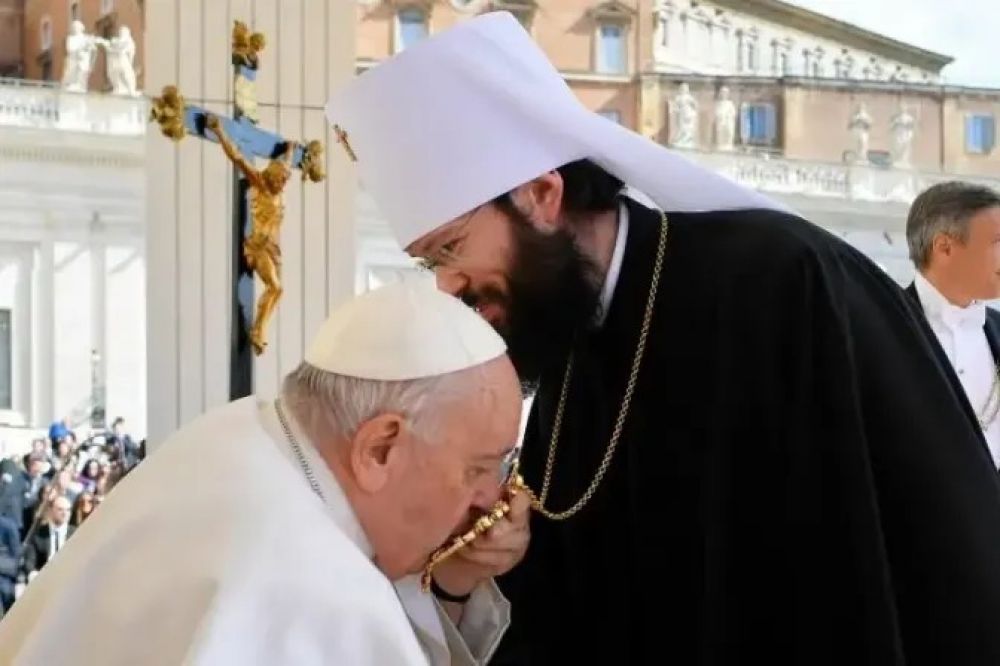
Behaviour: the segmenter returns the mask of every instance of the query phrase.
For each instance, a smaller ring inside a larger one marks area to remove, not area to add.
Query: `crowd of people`
[[[75,531],[99,506],[114,486],[144,458],[144,442],[136,443],[126,431],[124,419],[117,418],[110,430],[96,431],[81,442],[64,420],[53,423],[47,437],[35,439],[28,454],[0,460],[0,612],[0,616],[11,608],[16,599],[44,566],[65,544]]]

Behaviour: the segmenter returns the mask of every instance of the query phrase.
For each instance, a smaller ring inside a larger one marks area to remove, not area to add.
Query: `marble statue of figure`
[[[106,50],[107,62],[107,76],[112,85],[114,94],[118,95],[137,96],[136,76],[134,68],[134,59],[136,52],[136,46],[128,27],[122,25],[119,30],[118,36],[102,43]]]
[[[70,32],[66,40],[66,54],[64,66],[63,83],[64,89],[73,92],[87,92],[89,78],[92,72],[98,46],[106,43],[104,39],[86,33],[82,22],[76,20],[71,23]]]
[[[729,88],[724,86],[720,89],[715,108],[715,134],[716,148],[721,151],[732,151],[734,147],[735,129],[737,113],[735,103],[731,100]]]
[[[671,102],[671,123],[672,131],[671,146],[685,148],[693,148],[697,147],[698,123],[698,103],[690,92],[689,85],[685,83],[681,83],[677,94]]]
[[[861,104],[850,120],[848,127],[854,135],[854,158],[856,162],[863,163],[868,162],[868,157],[870,130],[872,125],[872,119],[867,110],[864,104]]]
[[[891,119],[892,145],[892,155],[893,163],[900,166],[909,166],[911,162],[912,150],[912,145],[916,129],[916,120],[906,106],[901,106],[900,111]]]

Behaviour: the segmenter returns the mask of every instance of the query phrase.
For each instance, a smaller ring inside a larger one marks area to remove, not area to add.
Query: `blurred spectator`
[[[70,432],[67,423],[66,419],[62,419],[51,424],[49,430],[48,435],[50,444],[54,450],[60,440],[61,440]]]
[[[72,473],[67,469],[59,471],[48,485],[43,494],[47,502],[51,503],[58,497],[64,497],[72,504],[83,490],[83,486],[74,479]]]
[[[120,462],[111,462],[109,461],[101,464],[101,474],[98,480],[96,493],[100,496],[106,496],[112,488],[123,475],[122,467]]]
[[[76,479],[84,492],[95,493],[101,476],[101,462],[96,458],[92,457],[84,463],[82,470]]]
[[[52,468],[57,471],[62,469],[64,464],[68,462],[75,447],[75,436],[71,431],[58,440],[54,448],[54,453],[52,461]]]
[[[121,417],[117,417],[112,425],[112,433],[109,437],[108,444],[118,451],[125,470],[131,469],[141,460],[142,456],[140,445],[136,443],[126,431],[125,426],[125,420]]]
[[[0,463],[0,515],[12,521],[20,532],[23,528],[25,498],[28,488],[26,475],[13,459],[2,459]]]
[[[47,485],[49,480],[46,475],[51,467],[43,454],[33,453],[25,456],[25,471],[20,472],[24,481],[23,497],[22,530],[28,530],[34,521],[42,495],[41,491]]]
[[[51,449],[48,442],[44,438],[33,439],[31,453],[37,453],[45,456],[47,460],[51,463],[52,457]]]
[[[83,522],[95,509],[97,505],[97,500],[95,494],[90,491],[85,490],[79,494],[73,505],[72,513],[70,521],[70,525],[75,528],[80,526]]]
[[[0,515],[0,617],[11,608],[15,598],[15,587],[19,569],[21,549],[19,530],[16,524],[9,519]]]
[[[48,511],[46,522],[39,527],[34,534],[29,537],[25,545],[22,570],[23,580],[30,583],[37,574],[65,544],[72,535],[75,529],[69,522],[71,507],[70,501],[66,497],[60,496],[54,499]]]

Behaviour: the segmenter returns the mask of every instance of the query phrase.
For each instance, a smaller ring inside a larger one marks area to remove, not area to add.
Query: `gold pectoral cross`
[[[349,141],[347,132],[338,125],[334,125],[334,132],[338,141],[344,148],[350,159],[354,162],[358,161],[357,157]]]

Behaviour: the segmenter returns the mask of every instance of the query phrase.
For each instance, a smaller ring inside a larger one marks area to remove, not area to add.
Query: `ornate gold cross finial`
[[[256,68],[258,64],[259,54],[264,48],[266,44],[264,34],[257,32],[252,32],[244,22],[236,20],[233,25],[231,50],[234,60],[248,67]]]
[[[354,162],[358,161],[357,157],[349,142],[347,132],[342,129],[339,125],[334,125],[334,129],[338,142],[342,144],[350,159]]]
[[[153,98],[150,113],[150,121],[156,121],[160,126],[163,134],[175,141],[180,141],[187,133],[184,125],[185,115],[185,101],[176,86],[166,86],[163,90],[161,97]]]

